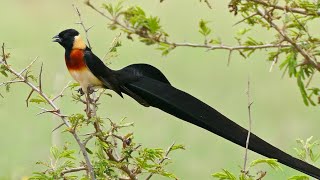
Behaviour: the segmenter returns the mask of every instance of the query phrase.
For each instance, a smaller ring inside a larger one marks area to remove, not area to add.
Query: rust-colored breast
[[[82,70],[87,67],[85,63],[84,56],[84,51],[80,49],[74,49],[72,50],[71,50],[69,58],[65,57],[66,64],[69,71],[80,70]]]

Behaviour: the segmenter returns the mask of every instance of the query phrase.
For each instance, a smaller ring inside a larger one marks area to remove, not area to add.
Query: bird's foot
[[[85,95],[85,93],[82,88],[80,88],[75,91],[78,92],[80,95],[81,96]],[[90,95],[95,92],[97,92],[92,88],[91,87],[87,89],[88,94]]]
[[[79,96],[83,96],[85,94],[83,90],[82,89],[82,88],[77,89],[79,90],[75,90],[81,95]]]

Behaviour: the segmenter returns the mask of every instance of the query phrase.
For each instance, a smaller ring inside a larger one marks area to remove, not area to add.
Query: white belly
[[[85,68],[81,70],[69,70],[70,73],[73,78],[78,82],[79,82],[81,87],[84,92],[87,92],[89,86],[92,87],[97,87],[97,86],[101,87],[103,84],[100,80],[93,75],[91,71],[86,68]]]

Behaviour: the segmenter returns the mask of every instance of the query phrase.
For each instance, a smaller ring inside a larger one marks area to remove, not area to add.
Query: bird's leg
[[[94,91],[92,87],[93,86],[89,86],[87,87],[86,98],[86,110],[85,110],[89,120],[92,116],[91,112],[92,113],[90,106],[91,103],[93,102],[90,96],[90,93],[91,95]]]
[[[88,117],[89,120],[91,118],[91,114],[90,110],[91,112],[90,107],[90,97],[89,93],[87,93],[85,94],[86,102],[86,106],[85,111]]]

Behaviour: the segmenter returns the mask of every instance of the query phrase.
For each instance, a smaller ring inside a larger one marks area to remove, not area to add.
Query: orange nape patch
[[[84,50],[78,49],[75,49],[71,50],[69,58],[65,57],[65,61],[68,69],[69,71],[76,70],[82,70],[87,67],[85,63],[84,56]]]

